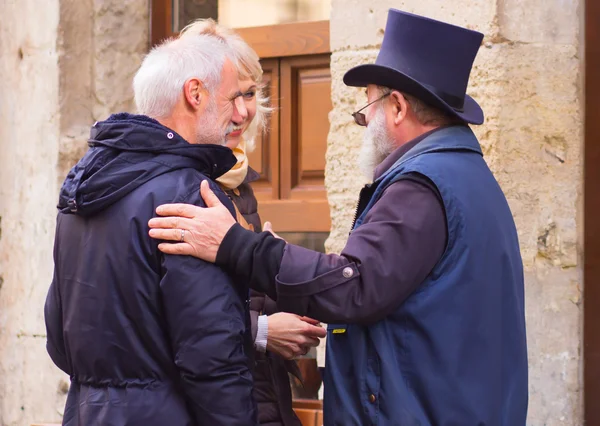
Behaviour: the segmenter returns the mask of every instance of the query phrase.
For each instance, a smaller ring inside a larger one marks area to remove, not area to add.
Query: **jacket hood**
[[[231,150],[223,146],[207,144],[190,144],[174,131],[164,126],[157,121],[145,116],[121,113],[110,116],[106,121],[98,122],[92,127],[88,143],[89,149],[83,157],[69,172],[62,186],[59,198],[58,208],[61,212],[88,216],[103,210],[148,181],[162,174],[179,169],[192,168],[202,173],[213,180],[224,174],[236,164],[236,159]]]

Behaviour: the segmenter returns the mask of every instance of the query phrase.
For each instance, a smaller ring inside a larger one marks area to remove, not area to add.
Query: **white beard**
[[[373,179],[376,167],[390,154],[394,151],[396,147],[393,139],[388,132],[386,126],[384,109],[380,107],[377,110],[373,119],[369,124],[363,135],[363,140],[359,156],[358,164],[361,171],[367,179]]]

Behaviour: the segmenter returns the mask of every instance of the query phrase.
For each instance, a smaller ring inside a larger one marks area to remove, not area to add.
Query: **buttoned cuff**
[[[299,246],[287,245],[285,249],[281,267],[276,279],[278,297],[286,297],[295,298],[306,297],[323,292],[354,279],[359,279],[360,273],[356,264],[340,257],[333,258],[317,252]]]
[[[257,331],[256,338],[254,344],[256,350],[263,353],[266,352],[267,343],[268,335],[268,319],[267,315],[262,315],[258,317],[257,324]]]

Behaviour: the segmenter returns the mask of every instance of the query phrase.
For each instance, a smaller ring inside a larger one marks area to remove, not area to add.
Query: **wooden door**
[[[269,78],[275,75],[279,75],[279,84],[274,84],[272,78],[269,85],[273,108],[279,108],[270,120],[271,130],[263,137],[262,146],[249,156],[252,167],[259,166],[261,175],[273,177],[267,182],[264,178],[255,184],[260,213],[264,220],[271,221],[275,229],[282,232],[329,232],[330,227],[329,210],[324,182],[325,158],[329,125],[328,113],[332,108],[330,95],[331,81],[329,66],[330,58],[328,54],[277,58],[280,71],[274,72],[268,65],[273,65],[273,60],[263,61],[264,70],[269,70]],[[271,162],[265,169],[265,153],[271,149]],[[274,150],[279,151],[276,159]],[[271,184],[270,190],[264,184]],[[275,95],[277,88],[280,95]]]
[[[280,143],[279,120],[280,111],[279,102],[279,61],[275,59],[262,60],[264,90],[270,101],[270,107],[274,109],[267,122],[267,131],[265,131],[260,139],[256,141],[256,150],[249,154],[249,162],[252,168],[260,174],[260,179],[252,184],[256,196],[260,203],[267,203],[279,199],[280,171]]]
[[[257,52],[261,58],[271,104],[275,110],[269,121],[270,128],[255,152],[250,155],[250,167],[260,167],[261,180],[254,185],[262,221],[270,221],[279,233],[329,233],[331,224],[328,203],[324,183],[329,116],[332,107],[329,42],[329,21],[318,21],[261,27],[242,28],[237,31]]]
[[[600,360],[600,311],[598,307],[600,300],[600,223],[598,219],[600,212],[600,141],[600,2],[593,0],[586,0],[585,5],[585,148],[584,187],[584,316],[584,388],[585,424],[592,426],[600,424]]]

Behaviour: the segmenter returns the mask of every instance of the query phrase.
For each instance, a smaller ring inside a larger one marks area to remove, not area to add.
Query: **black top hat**
[[[361,65],[351,69],[344,75],[344,83],[349,86],[362,87],[372,84],[388,87],[410,94],[427,103],[450,113],[469,123],[482,124],[484,120],[483,111],[476,101],[466,94],[466,90],[472,65],[483,38],[482,33],[390,8],[382,45],[375,64]]]

